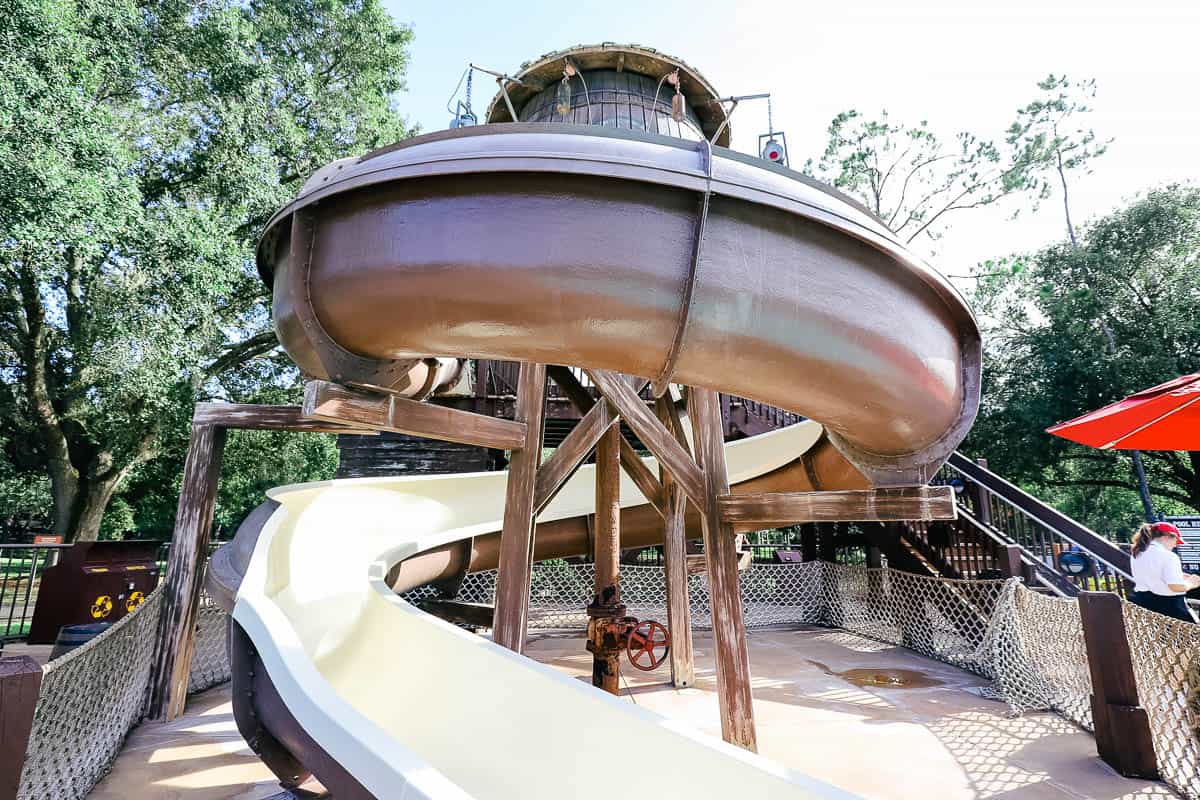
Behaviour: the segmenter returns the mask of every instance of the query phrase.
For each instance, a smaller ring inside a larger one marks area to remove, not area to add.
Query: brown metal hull
[[[274,281],[274,312],[280,339],[297,364],[315,376],[384,387],[416,359],[432,355],[570,364],[719,389],[791,410],[823,423],[838,449],[876,485],[922,484],[966,434],[978,405],[979,335],[971,312],[945,281],[909,255],[880,224],[852,203],[788,172],[715,150],[648,134],[598,133],[595,127],[515,124],[434,134],[355,161],[340,162],[314,175],[298,200],[274,218],[260,248],[260,269]]]

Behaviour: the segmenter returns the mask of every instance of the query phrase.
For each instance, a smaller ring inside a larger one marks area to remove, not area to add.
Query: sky
[[[1200,0],[1141,0],[1137,2],[1017,0],[906,3],[853,0],[830,2],[663,0],[588,2],[448,2],[383,0],[393,18],[414,28],[407,93],[399,98],[403,111],[426,132],[448,127],[446,104],[468,61],[511,74],[523,62],[555,49],[607,41],[648,45],[698,67],[722,95],[771,92],[775,128],[786,132],[793,167],[823,152],[829,119],[851,107],[870,115],[887,108],[892,120],[915,123],[925,119],[944,140],[963,130],[999,141],[1018,108],[1037,96],[1036,83],[1049,73],[1096,79],[1099,90],[1088,122],[1101,138],[1113,140],[1090,174],[1071,178],[1072,214],[1077,223],[1106,213],[1148,189],[1168,183],[1200,180]],[[1035,248],[1066,237],[1060,196],[1054,195],[1035,212],[1012,219],[1012,206],[960,212],[951,222],[932,259],[942,273],[963,274],[979,261]],[[755,153],[758,134],[767,131],[766,104],[742,103],[732,118],[734,149]],[[495,82],[476,73],[474,107],[481,113],[496,91]]]

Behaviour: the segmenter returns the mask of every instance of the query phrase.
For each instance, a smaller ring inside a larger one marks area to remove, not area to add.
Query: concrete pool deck
[[[1053,714],[1032,714],[1010,719],[1006,706],[976,694],[987,681],[907,651],[833,629],[805,628],[752,631],[748,636],[760,752],[790,767],[868,798],[937,798],[941,800],[1166,800],[1177,797],[1164,784],[1122,778],[1097,758],[1093,737]],[[91,800],[259,800],[280,796],[280,788],[236,733],[227,684],[192,697],[186,717],[168,725],[143,724],[131,734],[112,771],[90,795]],[[653,673],[637,672],[623,662],[623,695],[635,703],[719,737],[719,720],[710,634],[696,632],[697,687],[677,691],[667,683],[667,666]],[[581,637],[540,636],[529,644],[528,656],[589,680],[592,662]],[[654,754],[639,754],[631,763],[653,764]],[[324,797],[314,784],[301,796]]]

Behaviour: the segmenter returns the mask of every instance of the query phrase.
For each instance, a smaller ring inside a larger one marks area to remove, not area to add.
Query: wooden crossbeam
[[[355,391],[327,381],[309,381],[305,388],[303,413],[306,418],[396,432],[428,438],[506,450],[517,449],[524,445],[526,437],[526,426],[523,422],[507,420],[394,396]]]
[[[618,417],[612,413],[607,404],[596,404],[575,426],[538,470],[534,493],[534,511],[535,517],[553,499],[564,484],[571,477],[604,434],[614,425],[618,423]]]
[[[253,430],[280,430],[292,432],[343,433],[373,435],[378,431],[356,425],[331,423],[325,421],[306,418],[301,406],[286,406],[222,403],[198,403],[195,407],[193,419],[194,424],[210,425],[232,429]]]
[[[661,465],[668,470],[690,498],[701,508],[705,502],[705,486],[703,474],[687,452],[675,439],[673,433],[668,430],[643,403],[634,390],[618,374],[600,370],[589,370],[587,373],[607,402],[613,405],[622,418],[656,457]]]
[[[949,486],[920,486],[861,490],[827,491],[787,493],[725,494],[716,499],[722,520],[742,530],[751,530],[812,522],[859,521],[878,522],[917,520],[951,520],[957,517],[953,488]]]
[[[443,620],[456,624],[463,624],[481,628],[491,628],[494,618],[494,606],[488,604],[467,602],[437,598],[432,598],[419,602],[419,607],[424,611]]]
[[[661,483],[657,480],[628,440],[623,435],[620,440],[620,459],[622,467],[650,504],[664,519],[667,515],[665,493]],[[596,401],[568,368],[560,366],[551,366],[546,370],[549,376],[567,395],[577,409],[586,414],[595,406]],[[634,392],[640,391],[640,386]]]

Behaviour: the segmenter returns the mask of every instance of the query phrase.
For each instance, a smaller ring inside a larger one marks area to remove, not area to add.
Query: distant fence
[[[42,575],[46,568],[56,563],[59,553],[70,545],[22,545],[0,544],[0,642],[21,639],[27,635],[32,619]]]

